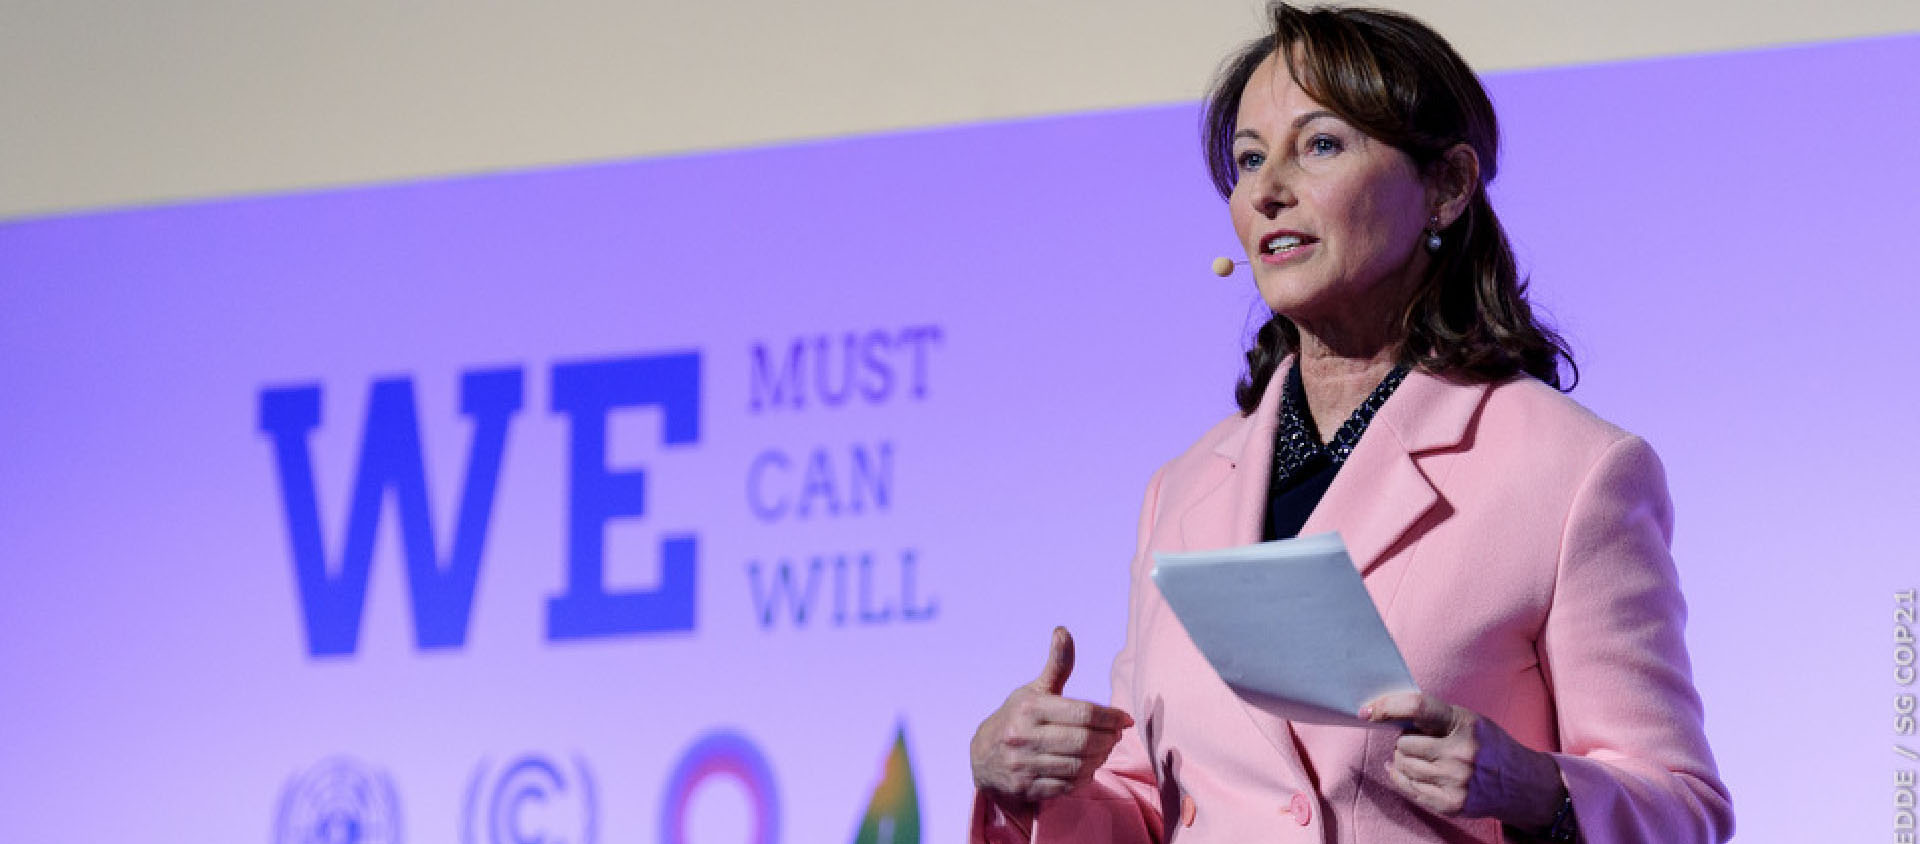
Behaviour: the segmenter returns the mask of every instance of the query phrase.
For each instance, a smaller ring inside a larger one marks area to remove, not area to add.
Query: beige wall
[[[731,147],[889,129],[1184,100],[1196,97],[1222,53],[1259,28],[1260,0],[818,0],[814,2],[653,0],[624,3],[276,2],[107,3],[100,0],[0,1],[0,219],[102,207]],[[1385,3],[1430,20],[1483,71],[1920,31],[1917,0],[1607,0],[1395,0]]]

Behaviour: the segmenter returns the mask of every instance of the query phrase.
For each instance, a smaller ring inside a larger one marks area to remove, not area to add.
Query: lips
[[[1281,230],[1266,234],[1259,243],[1259,254],[1262,260],[1269,263],[1284,260],[1304,253],[1309,247],[1318,242],[1318,238],[1298,231]]]

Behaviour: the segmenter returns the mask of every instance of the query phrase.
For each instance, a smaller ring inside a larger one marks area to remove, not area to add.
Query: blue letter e
[[[696,540],[688,535],[664,537],[660,546],[661,574],[657,590],[609,594],[603,581],[604,527],[612,518],[640,516],[645,512],[645,473],[639,470],[609,471],[606,462],[607,416],[613,408],[655,406],[661,410],[665,444],[688,444],[699,440],[699,354],[687,353],[562,364],[553,368],[552,409],[571,418],[570,473],[571,497],[568,533],[568,590],[548,601],[548,639],[555,640],[693,630],[695,618]]]

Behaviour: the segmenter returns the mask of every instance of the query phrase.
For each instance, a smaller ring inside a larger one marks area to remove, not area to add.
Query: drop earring
[[[1438,252],[1443,244],[1442,238],[1439,232],[1440,222],[1437,214],[1430,216],[1426,233],[1425,246],[1429,252]]]

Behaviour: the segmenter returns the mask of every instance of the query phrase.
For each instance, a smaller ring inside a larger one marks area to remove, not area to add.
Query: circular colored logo
[[[275,844],[398,844],[402,839],[399,803],[391,780],[385,773],[343,756],[326,759],[291,779],[283,789],[276,817],[274,836]]]
[[[768,762],[752,742],[736,732],[722,730],[704,734],[684,754],[669,779],[663,802],[659,840],[662,844],[686,844],[686,822],[692,798],[706,782],[717,777],[732,778],[746,791],[753,810],[753,844],[773,844],[778,840],[779,809],[773,776]]]

